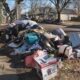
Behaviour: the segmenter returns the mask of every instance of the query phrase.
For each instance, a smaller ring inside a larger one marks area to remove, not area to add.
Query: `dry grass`
[[[58,76],[53,80],[80,80],[80,60],[76,59],[78,60],[67,60],[63,61],[63,63],[64,67],[60,70],[59,69]]]

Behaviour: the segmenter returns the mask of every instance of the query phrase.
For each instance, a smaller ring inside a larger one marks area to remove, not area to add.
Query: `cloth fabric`
[[[36,68],[35,67],[35,62],[32,55],[28,56],[25,58],[25,63],[26,67]]]
[[[36,41],[36,43],[32,45],[29,49],[29,51],[36,49],[42,49],[42,48]]]
[[[28,52],[28,50],[30,46],[25,43],[20,47],[15,49],[15,53],[20,54],[24,54],[27,50]]]
[[[26,25],[26,28],[30,28],[33,27],[35,27],[33,26],[38,24],[34,21],[30,20],[17,20],[13,23],[18,24],[22,24]],[[28,24],[28,25],[27,26],[27,24]]]

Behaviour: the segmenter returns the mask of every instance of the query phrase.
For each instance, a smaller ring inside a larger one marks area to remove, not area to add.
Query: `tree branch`
[[[60,8],[60,13],[64,8],[70,1],[71,0],[65,0],[65,2],[63,4],[61,10]]]
[[[10,9],[7,3],[3,2],[3,5],[5,9],[8,14],[10,13]]]
[[[56,0],[52,1],[54,0],[50,0],[50,2],[54,4],[56,7]]]

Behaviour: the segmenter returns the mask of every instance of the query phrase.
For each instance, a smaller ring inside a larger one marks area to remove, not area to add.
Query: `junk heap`
[[[57,75],[59,68],[63,67],[61,66],[61,62],[65,59],[71,59],[80,58],[80,52],[79,48],[80,42],[80,36],[76,33],[70,33],[69,37],[63,30],[64,29],[59,28],[51,32],[48,32],[42,28],[35,28],[33,29],[29,29],[23,30],[18,33],[17,37],[9,42],[8,42],[7,46],[12,47],[14,51],[9,55],[14,56],[12,57],[19,60],[20,61],[24,60],[23,61],[26,67],[34,69],[36,69],[38,76],[43,80],[48,80],[55,77]],[[9,39],[7,35],[5,35],[8,39]]]

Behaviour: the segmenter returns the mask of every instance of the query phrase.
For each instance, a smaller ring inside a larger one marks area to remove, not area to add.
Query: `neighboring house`
[[[37,8],[34,12],[33,14],[33,12],[29,12],[29,16],[32,18],[34,18],[40,22],[40,21],[47,20],[54,20],[56,16],[55,12],[54,11],[51,7],[39,7],[41,8]]]
[[[61,19],[62,21],[66,21],[70,20],[74,17],[77,17],[78,16],[74,10],[70,9],[64,9],[61,14]]]
[[[40,21],[38,22],[45,20],[53,20],[53,21],[57,19],[57,15],[56,10],[50,7],[39,7],[41,8],[37,8],[34,12],[30,11],[32,12],[29,12],[29,16],[32,18],[35,18],[33,19]],[[61,15],[60,16],[62,21],[66,21],[70,20],[74,17],[77,17],[77,15],[75,11],[71,9],[64,9],[61,13]]]

